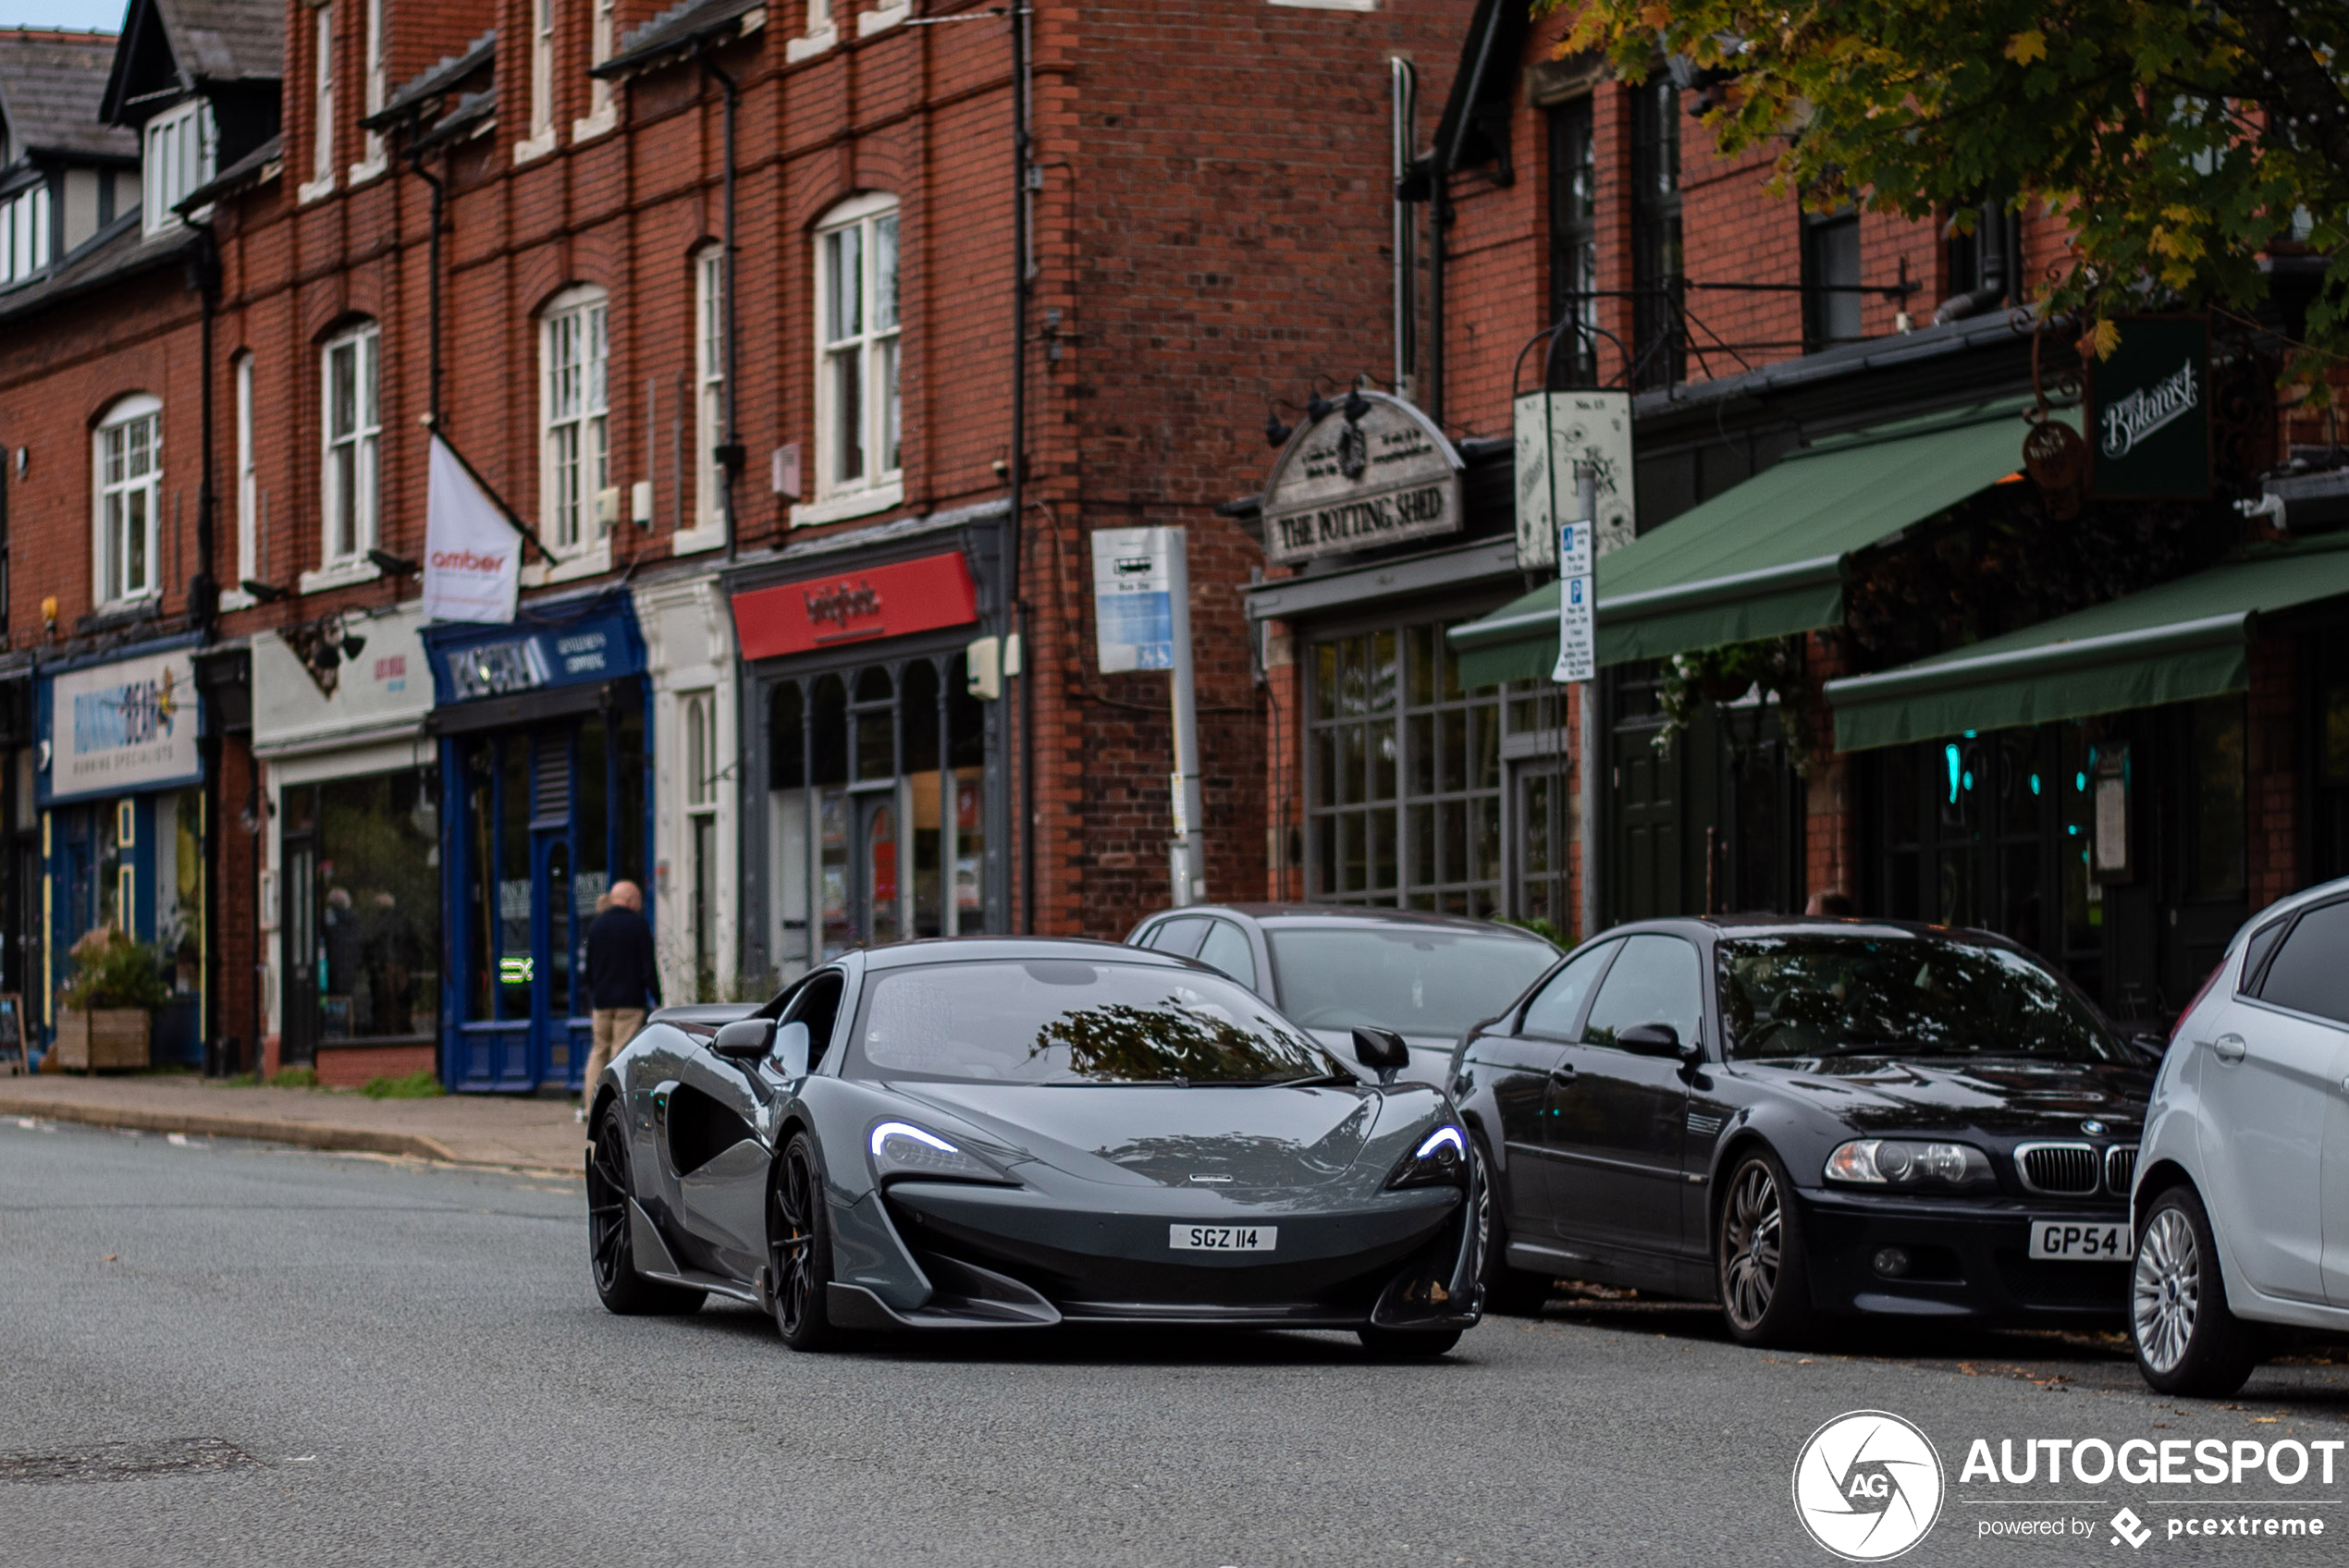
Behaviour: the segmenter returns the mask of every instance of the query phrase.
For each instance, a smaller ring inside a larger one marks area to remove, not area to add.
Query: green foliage
[[[153,1010],[165,1004],[170,996],[162,977],[161,960],[154,947],[137,942],[117,927],[105,926],[88,932],[68,949],[74,969],[63,990],[64,1004],[78,1011],[121,1009]]]
[[[1675,655],[1666,663],[1657,699],[1666,721],[1654,739],[1656,749],[1665,753],[1706,704],[1734,702],[1753,690],[1770,702],[1786,741],[1788,760],[1799,775],[1806,776],[1814,760],[1810,689],[1802,675],[1800,638],[1772,638]]]
[[[293,1066],[281,1069],[268,1077],[267,1082],[270,1086],[291,1088],[318,1088],[318,1079],[314,1069],[308,1066]]]
[[[2179,302],[2249,308],[2267,288],[2257,258],[2280,239],[2333,257],[2307,336],[2328,356],[2349,348],[2343,306],[2349,258],[2349,106],[2332,42],[2349,36],[2345,0],[2269,0],[2223,8],[2191,0],[1795,0],[1765,7],[1721,0],[1533,0],[1537,13],[1576,10],[1565,50],[1602,50],[1625,80],[1643,81],[1664,55],[1685,55],[1722,83],[1706,118],[1723,153],[1768,157],[1777,184],[1821,211],[1843,200],[1926,222],[1953,211],[1956,227],[1972,230],[1986,193],[2060,214],[2076,237],[2072,251],[2040,285],[2048,306],[2085,312],[2086,348],[2109,354],[2117,312]]]
[[[371,1099],[417,1099],[441,1096],[445,1091],[436,1073],[431,1069],[420,1069],[410,1073],[395,1077],[382,1076],[372,1078],[363,1084],[362,1092]]]
[[[1535,917],[1529,919],[1501,919],[1499,923],[1526,930],[1542,937],[1563,949],[1572,945],[1556,923],[1545,917]]]

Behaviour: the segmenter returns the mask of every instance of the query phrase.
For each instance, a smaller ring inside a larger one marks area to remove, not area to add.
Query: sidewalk
[[[580,1174],[584,1139],[569,1101],[486,1096],[452,1096],[415,1100],[373,1099],[355,1092],[215,1085],[191,1075],[86,1076],[45,1074],[0,1078],[0,1115],[32,1116],[110,1127],[269,1141],[321,1149],[364,1152]]]

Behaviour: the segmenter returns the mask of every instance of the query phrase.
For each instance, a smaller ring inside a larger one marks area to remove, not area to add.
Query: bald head
[[[641,913],[643,907],[641,890],[633,882],[623,879],[613,884],[609,891],[608,898],[612,905],[630,909]]]

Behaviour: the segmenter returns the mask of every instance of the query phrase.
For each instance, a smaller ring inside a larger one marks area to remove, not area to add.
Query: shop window
[[[1549,348],[1547,359],[1556,386],[1591,386],[1598,381],[1598,266],[1597,177],[1593,99],[1586,95],[1553,108],[1548,114],[1550,202],[1549,223],[1551,298],[1549,324],[1559,325],[1566,338]]]
[[[1318,900],[1384,904],[1489,916],[1501,911],[1501,695],[1497,689],[1463,692],[1441,622],[1376,629],[1314,642],[1309,654],[1307,862],[1309,896]]]
[[[720,769],[715,692],[702,691],[684,693],[679,698],[684,742],[689,911],[697,999],[707,1001],[721,1000],[716,910],[719,871],[717,837],[718,775]]]
[[[93,436],[96,507],[94,524],[95,597],[102,606],[118,605],[150,597],[159,592],[161,444],[159,399],[142,395],[122,399],[107,415]]]
[[[324,527],[321,563],[330,567],[361,562],[376,544],[377,466],[380,418],[377,392],[380,336],[377,325],[371,322],[338,334],[322,349],[322,429],[324,443],[321,507]]]
[[[608,346],[606,297],[601,289],[582,288],[565,291],[548,307],[540,324],[542,448],[540,507],[542,536],[556,554],[577,554],[604,535],[596,512],[598,497],[607,485]]]
[[[2209,699],[2191,705],[2189,726],[2191,741],[2187,754],[2194,772],[2193,809],[2190,824],[2194,872],[2192,894],[2204,898],[2239,899],[2245,893],[2245,704],[2241,696]]]
[[[438,1004],[440,940],[437,790],[431,769],[334,780],[289,790],[284,798],[285,865],[301,876],[285,885],[282,896],[289,900],[288,968],[302,971],[288,988],[288,1029],[314,1045],[431,1036]]]
[[[899,220],[895,198],[865,195],[842,205],[817,234],[818,333],[816,406],[818,431],[817,496],[822,500],[865,494],[878,506],[894,504],[900,475],[898,251]]]

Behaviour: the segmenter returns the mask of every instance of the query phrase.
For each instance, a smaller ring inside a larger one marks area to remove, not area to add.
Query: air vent
[[[2109,1192],[2115,1195],[2126,1197],[2130,1191],[2138,1153],[2138,1145],[2113,1145],[2105,1153],[2105,1182]]]
[[[2024,1187],[2042,1194],[2086,1195],[2097,1192],[2099,1185],[2099,1160],[2096,1149],[2085,1143],[2053,1143],[2019,1145],[2015,1157]]]
[[[567,746],[560,740],[542,739],[534,749],[535,772],[533,796],[533,815],[535,821],[563,820],[569,816],[571,784]]]

